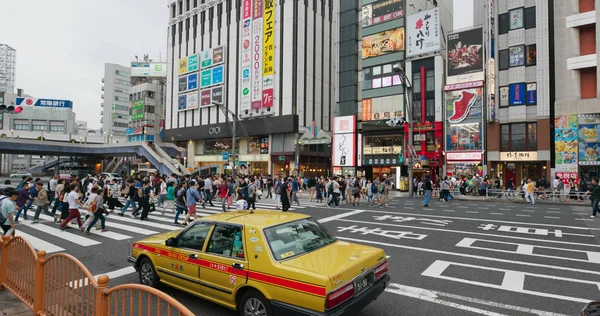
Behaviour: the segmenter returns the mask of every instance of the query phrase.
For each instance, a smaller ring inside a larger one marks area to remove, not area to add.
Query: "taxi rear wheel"
[[[240,316],[274,316],[270,305],[267,299],[259,292],[255,290],[249,290],[241,297],[239,308]]]
[[[143,258],[140,263],[139,268],[139,276],[141,284],[155,288],[158,286],[158,276],[154,267],[151,261],[147,258]]]

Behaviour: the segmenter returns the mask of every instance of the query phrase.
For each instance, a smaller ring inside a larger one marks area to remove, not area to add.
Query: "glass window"
[[[377,76],[381,75],[381,66],[376,66],[372,68],[372,72],[373,76]]]
[[[64,126],[59,126],[51,125],[50,127],[50,131],[53,132],[63,132],[64,130]]]
[[[381,88],[382,86],[382,78],[377,78],[372,80],[372,88],[374,89]]]
[[[302,255],[323,247],[336,241],[335,237],[315,220],[312,218],[307,218],[275,226],[270,228],[264,229],[265,236],[275,260],[282,260]]]
[[[510,150],[510,125],[501,125],[501,146],[500,150],[502,151],[506,151]]]
[[[242,227],[237,225],[223,224],[219,223],[216,226],[210,238],[206,252],[223,256],[241,259],[245,259],[242,235]]]
[[[509,48],[509,67],[517,67],[525,65],[525,46],[523,45],[517,45],[519,46],[514,46]]]
[[[523,8],[518,8],[509,11],[510,24],[509,29],[510,27],[510,30],[518,29],[523,27]]]
[[[388,65],[383,65],[383,74],[390,74],[392,71],[392,64],[386,64]]]
[[[536,49],[536,45],[534,44],[530,45],[528,45],[526,49],[526,65],[529,66],[536,65],[537,56]]]
[[[362,90],[367,90],[372,89],[372,80],[366,80],[366,78],[363,82],[363,85]]]
[[[509,68],[509,51],[507,50],[500,50],[499,53],[499,60],[500,58],[499,65],[499,70],[505,70]]]
[[[426,91],[435,91],[435,85],[434,74],[434,70],[427,70],[426,73]]]
[[[30,129],[29,120],[17,119],[19,120],[14,120],[14,129],[17,130],[28,130]]]
[[[365,68],[364,70],[363,68],[364,79],[366,80],[371,79],[373,78],[372,69],[373,68]]]
[[[525,29],[529,29],[537,27],[536,26],[536,7],[527,7],[529,8],[525,8],[524,19]]]
[[[178,237],[176,242],[176,246],[182,248],[187,248],[202,251],[205,242],[208,234],[213,223],[209,222],[198,222],[186,230]]]
[[[475,150],[482,149],[481,130],[480,123],[464,123],[462,124],[455,124],[449,125],[448,130],[449,132],[447,144],[447,150]]]
[[[498,16],[498,28],[499,34],[507,34],[509,31],[509,14],[507,13],[503,13]]]
[[[435,99],[431,99],[431,98],[426,100],[426,121],[431,122],[435,122]]]
[[[526,127],[524,123],[519,123],[521,124],[512,124],[511,127],[511,139],[512,149],[510,150],[517,151],[522,151],[526,150]]]
[[[527,144],[528,150],[537,150],[537,123],[528,123],[527,126]]]
[[[421,73],[419,72],[415,72],[417,73],[413,73],[413,79],[411,83],[412,83],[414,93],[420,93],[421,91]]]

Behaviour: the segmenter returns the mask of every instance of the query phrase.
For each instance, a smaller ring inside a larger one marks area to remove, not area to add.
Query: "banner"
[[[577,153],[578,149],[578,136],[577,129],[578,121],[576,115],[563,115],[555,118],[554,126],[555,124],[555,168],[557,172],[577,172],[578,165],[577,161],[578,157]]]
[[[600,165],[600,116],[585,116],[578,119],[579,124],[578,128],[579,142],[579,164],[584,165]]]
[[[468,81],[484,80],[483,36],[483,28],[478,28],[448,35],[447,44],[448,50],[447,54],[448,58],[447,67],[447,84]]]
[[[369,4],[362,7],[362,24],[363,28],[385,22],[400,18],[404,16],[404,0],[380,0],[373,3]]]
[[[525,103],[525,83],[517,83],[515,84],[510,84],[509,87],[509,105],[524,105]]]
[[[403,26],[395,29],[389,30],[363,37],[362,42],[362,59],[386,55],[387,54],[404,51],[404,43],[405,31]]]
[[[252,50],[251,46],[252,36],[252,0],[244,0],[243,5],[243,17],[241,34],[241,90],[240,88],[241,93],[240,108],[243,111],[251,109],[251,82]]]
[[[478,118],[480,121],[482,116],[483,92],[483,88],[475,88],[473,89],[447,91],[445,96],[446,106],[446,119],[451,124],[461,123],[468,118]]]
[[[264,32],[263,36],[264,40],[263,45],[263,83],[262,90],[263,88],[262,108],[273,107],[273,90],[274,68],[274,40],[275,36],[274,31],[275,20],[274,7],[274,0],[264,0],[264,25],[263,30]]]
[[[263,54],[262,50],[263,44],[263,0],[253,0],[253,10],[252,33],[252,53],[251,82],[252,86],[251,93],[251,109],[260,109],[262,106],[262,87],[263,83],[262,70],[262,62]]]
[[[439,51],[441,48],[441,28],[439,8],[437,7],[429,10],[418,12],[407,17],[406,35],[407,37],[407,56],[409,57]]]

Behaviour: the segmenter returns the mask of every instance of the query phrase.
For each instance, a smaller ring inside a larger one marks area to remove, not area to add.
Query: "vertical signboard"
[[[263,84],[262,88],[263,99],[262,108],[273,107],[273,88],[274,66],[274,27],[275,23],[274,4],[274,0],[265,0],[264,3],[264,32],[263,36],[264,40],[263,45]]]
[[[579,148],[579,165],[600,165],[600,116],[594,115],[586,115],[584,116],[580,116],[578,120]]]
[[[577,172],[578,164],[578,120],[577,115],[562,115],[555,118],[555,140],[555,167],[557,172]]]
[[[252,40],[252,0],[243,0],[243,14],[241,42],[241,92],[240,108],[242,111],[251,109],[251,78],[252,54],[251,42]]]
[[[477,28],[448,35],[447,44],[447,56],[448,60],[447,65],[447,84],[484,80],[483,32],[483,28]]]
[[[260,109],[262,106],[262,86],[263,80],[262,76],[263,34],[263,0],[253,0],[253,7],[252,36],[252,57],[251,61],[252,65],[251,70],[251,109]]]
[[[333,142],[332,165],[338,167],[352,167],[356,166],[356,115],[351,115],[352,116],[335,117],[333,121]]]
[[[439,51],[441,48],[441,28],[439,8],[437,7],[432,9],[418,12],[407,17],[406,35],[407,37],[407,56],[409,57]]]

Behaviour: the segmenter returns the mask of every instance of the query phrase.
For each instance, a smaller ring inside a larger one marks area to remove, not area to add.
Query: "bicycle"
[[[489,190],[488,193],[489,198],[493,200],[497,200],[503,198],[501,197],[505,197],[507,200],[514,201],[516,197],[515,190],[509,189],[505,191],[499,190]]]

